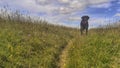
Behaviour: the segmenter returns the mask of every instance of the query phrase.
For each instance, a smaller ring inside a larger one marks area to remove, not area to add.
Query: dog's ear
[[[89,19],[89,16],[86,16],[87,19]]]
[[[84,16],[82,16],[81,18],[83,21],[84,17]]]

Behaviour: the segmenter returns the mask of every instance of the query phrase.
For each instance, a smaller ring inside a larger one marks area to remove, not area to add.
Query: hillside
[[[66,63],[65,68],[120,68],[120,37],[119,39],[120,33],[120,28],[118,27],[114,28],[110,27],[109,28],[105,28],[93,29],[89,31],[89,36],[82,36],[79,38],[78,36],[76,39],[71,45],[71,47],[68,52],[68,56],[67,59],[68,61]]]
[[[68,43],[69,39],[72,39],[73,37],[73,33],[74,29],[64,27],[60,26],[56,26],[52,25],[45,23],[47,24],[42,23],[42,22],[38,24],[28,23],[13,22],[9,22],[1,20],[0,23],[0,51],[0,67],[7,68],[11,67],[11,68],[15,67],[16,68],[27,68],[31,67],[38,68],[36,67],[43,68],[56,68],[59,58],[61,51]]]
[[[43,22],[39,23],[20,22],[6,21],[1,19],[0,22],[0,68],[120,68],[120,37],[119,39],[120,33],[120,28],[116,28],[102,29],[103,28],[97,29],[93,29],[89,30],[89,35],[87,36],[83,35],[83,36],[80,35],[79,30],[71,28],[60,26],[51,25]]]

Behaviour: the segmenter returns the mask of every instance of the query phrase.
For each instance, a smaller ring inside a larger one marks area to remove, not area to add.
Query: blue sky
[[[0,0],[0,8],[1,8],[6,5],[8,5],[9,8],[14,11],[17,10],[19,10],[21,13],[31,15],[29,16],[37,17],[41,17],[41,18],[46,20],[53,24],[57,24],[62,25],[73,27],[79,27],[79,24],[81,20],[81,16],[85,15],[89,15],[90,17],[89,23],[91,28],[94,27],[101,25],[103,25],[114,22],[120,19],[119,16],[120,18],[120,0]]]

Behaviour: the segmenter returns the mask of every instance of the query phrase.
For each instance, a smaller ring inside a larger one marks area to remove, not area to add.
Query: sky
[[[87,15],[91,17],[90,18],[89,22],[90,28],[96,27],[101,25],[105,25],[109,23],[114,23],[114,22],[119,20],[120,18],[120,0],[0,0],[0,8],[2,8],[2,7],[7,5],[12,11],[14,11],[19,10],[22,14],[26,14],[34,17],[39,17],[43,19],[48,21],[49,23],[62,25],[70,27],[75,27],[79,28],[79,23],[80,25],[81,18],[83,15]]]

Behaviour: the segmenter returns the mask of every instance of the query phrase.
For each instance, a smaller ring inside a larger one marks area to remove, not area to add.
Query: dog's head
[[[89,20],[89,16],[82,16],[81,19],[87,21]]]

